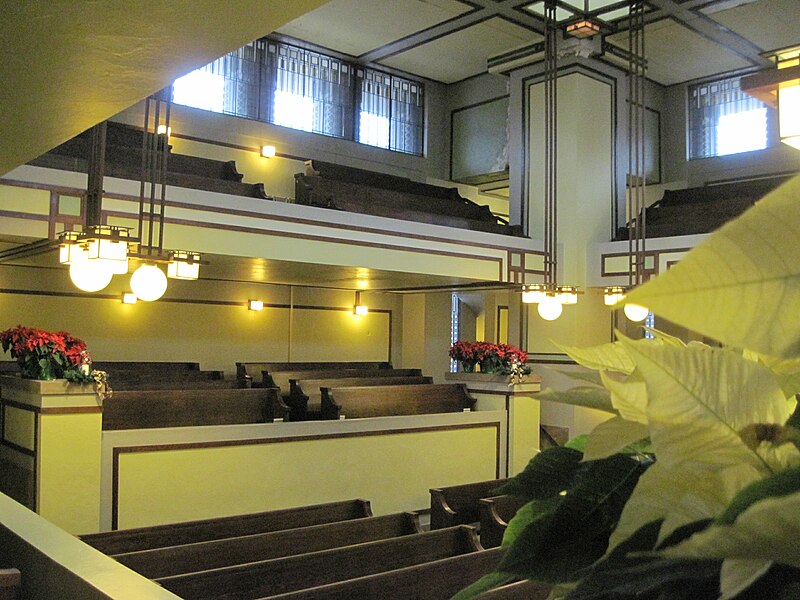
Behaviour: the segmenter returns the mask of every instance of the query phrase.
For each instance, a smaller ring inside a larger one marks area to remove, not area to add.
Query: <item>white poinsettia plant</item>
[[[563,348],[577,363],[595,371],[582,376],[581,385],[564,392],[545,390],[539,398],[606,410],[614,415],[583,439],[539,453],[503,490],[530,500],[509,524],[503,544],[508,549],[498,570],[457,595],[462,600],[506,582],[525,577],[554,585],[553,596],[569,600],[708,599],[762,600],[800,598],[800,413],[794,396],[800,392],[800,178],[795,178],[768,195],[742,216],[714,233],[670,270],[629,294],[627,301],[646,306],[660,316],[722,342],[723,348],[683,341],[651,329],[652,339],[633,340],[618,334],[618,341],[593,348]]]

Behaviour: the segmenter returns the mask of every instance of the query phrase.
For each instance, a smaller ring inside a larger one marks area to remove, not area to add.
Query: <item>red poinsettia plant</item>
[[[91,369],[92,359],[86,348],[85,342],[63,331],[54,333],[30,327],[17,326],[0,332],[0,342],[4,352],[10,352],[11,357],[15,359],[20,367],[21,378],[47,380],[63,378],[76,383],[95,383],[99,394],[107,398],[111,392],[107,382],[107,373]]]
[[[479,363],[481,372],[502,374],[525,375],[531,372],[530,367],[526,365],[527,357],[526,352],[514,346],[506,344],[498,344],[487,342],[474,342],[458,341],[450,347],[449,356],[453,359],[461,362],[462,368],[465,372],[474,372],[475,365]]]

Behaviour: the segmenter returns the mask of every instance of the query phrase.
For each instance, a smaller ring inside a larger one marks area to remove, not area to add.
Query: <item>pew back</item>
[[[451,597],[461,590],[497,568],[504,554],[504,549],[496,548],[429,562],[409,567],[401,568],[377,574],[273,596],[269,600],[409,600],[440,600]]]
[[[420,385],[349,387],[322,388],[322,419],[337,419],[343,416],[350,418],[364,418],[371,417],[455,412],[474,407],[476,400],[469,395],[464,384],[424,384]]]
[[[520,496],[502,495],[479,499],[480,537],[481,543],[484,548],[488,548],[500,546],[508,523],[514,516],[519,509],[528,502]]]
[[[341,387],[394,385],[432,384],[432,378],[420,376],[388,376],[386,377],[356,377],[304,379],[291,379],[289,396],[286,402],[290,409],[289,420],[294,421],[306,420],[321,417],[321,387]]]
[[[369,501],[360,499],[349,500],[256,513],[192,521],[84,535],[81,539],[98,550],[110,555],[163,547],[277,531],[367,517],[371,517],[372,513]]]
[[[431,519],[430,523],[431,529],[450,527],[459,524],[465,524],[478,522],[480,518],[480,499],[497,495],[492,492],[505,483],[508,479],[496,479],[460,485],[430,489],[431,503]]]
[[[210,600],[227,594],[240,599],[256,598],[344,580],[480,550],[474,529],[464,526],[377,541],[223,568],[157,579],[155,581],[186,600]]]
[[[256,389],[217,389],[144,390],[115,391],[112,397],[104,402],[103,419],[103,430],[111,430],[258,423],[271,422],[284,415],[276,390],[269,388]]]
[[[257,388],[262,384],[262,371],[295,371],[349,369],[376,369],[391,368],[391,363],[367,361],[335,362],[236,362],[237,379],[244,388],[246,382]]]
[[[157,578],[300,554],[422,532],[417,514],[411,513],[396,513],[375,517],[363,518],[272,532],[113,555],[114,559],[149,578]]]
[[[290,392],[292,379],[331,379],[361,377],[377,378],[382,377],[394,377],[421,376],[421,371],[417,369],[358,369],[354,368],[340,369],[332,369],[326,368],[295,371],[291,370],[277,371],[264,371],[262,381],[262,385],[266,387],[276,387],[280,389],[282,395],[288,396]]]
[[[0,570],[0,600],[18,600],[21,596],[21,574],[19,570],[15,568],[5,568]]]

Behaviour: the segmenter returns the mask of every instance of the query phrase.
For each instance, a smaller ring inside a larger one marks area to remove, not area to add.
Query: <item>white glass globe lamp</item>
[[[166,290],[168,285],[167,278],[163,271],[153,264],[144,264],[137,269],[131,277],[131,289],[138,299],[144,301],[154,301],[162,297]]]
[[[649,309],[645,307],[635,304],[629,303],[624,306],[624,313],[628,319],[634,322],[640,322],[646,319],[649,313]]]
[[[553,296],[547,296],[539,302],[537,310],[540,316],[547,321],[552,321],[558,318],[562,314],[563,306],[561,302]]]
[[[105,288],[110,282],[113,276],[113,271],[110,265],[105,261],[78,260],[72,263],[69,270],[70,277],[74,285],[80,289],[87,292],[96,292]]]

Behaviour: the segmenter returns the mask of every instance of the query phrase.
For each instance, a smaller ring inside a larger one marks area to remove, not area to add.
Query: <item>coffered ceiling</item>
[[[444,83],[451,83],[486,72],[488,59],[542,41],[544,0],[332,0],[326,4],[279,28],[278,33],[355,57],[360,62],[371,62]],[[769,65],[761,53],[800,43],[796,27],[800,19],[800,0],[646,0],[646,52],[649,63],[649,78],[666,86],[724,73],[757,69]],[[564,25],[584,14],[595,18],[602,23],[606,41],[622,49],[627,45],[628,0],[558,0],[558,18]]]

